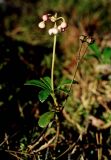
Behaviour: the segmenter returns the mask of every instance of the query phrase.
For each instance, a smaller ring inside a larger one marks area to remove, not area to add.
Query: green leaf
[[[90,44],[89,47],[95,54],[95,56],[99,58],[101,56],[101,52],[100,52],[99,48],[96,43],[92,43],[94,44]]]
[[[53,118],[54,116],[54,112],[50,112],[52,111],[48,112],[47,112],[40,116],[40,118],[38,122],[38,125],[43,128],[46,127]]]
[[[26,82],[25,85],[30,85],[35,86],[40,88],[45,89],[47,88],[45,84],[40,80],[30,80]]]
[[[86,53],[85,58],[89,59],[94,58],[96,58],[97,60],[101,57],[96,56],[94,52],[93,54],[87,54]]]
[[[49,96],[51,92],[49,90],[45,89],[43,90],[41,90],[38,95],[38,97],[41,103],[42,102],[43,103]]]
[[[102,55],[102,61],[105,63],[111,63],[111,48],[108,47],[104,49]]]
[[[51,89],[51,81],[50,77],[43,77],[45,78],[41,78],[41,80],[49,89],[50,91]]]

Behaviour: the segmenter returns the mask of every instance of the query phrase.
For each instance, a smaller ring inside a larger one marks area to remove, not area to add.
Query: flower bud
[[[67,23],[65,22],[66,21],[62,22],[60,26],[62,27],[60,28],[66,28],[67,27]]]
[[[47,21],[49,17],[48,16],[47,14],[46,14],[42,16],[42,19],[43,21]]]
[[[42,21],[38,24],[38,27],[42,29],[45,28],[45,23],[46,22]]]
[[[86,42],[89,44],[95,43],[93,42],[96,41],[92,38],[87,38]]]
[[[82,34],[79,38],[83,44],[84,41],[85,43],[86,41],[87,36],[83,35]]]

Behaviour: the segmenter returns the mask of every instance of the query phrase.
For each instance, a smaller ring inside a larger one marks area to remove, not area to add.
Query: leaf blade
[[[37,80],[33,79],[34,80],[30,80],[26,81],[25,85],[30,85],[35,86],[40,88],[45,89],[47,88],[45,84],[44,86],[44,84],[41,80]]]
[[[99,49],[99,48],[96,43],[92,43],[94,44],[90,44],[89,47],[96,55],[98,57],[98,59],[101,54],[100,50]]]
[[[43,85],[47,85],[46,86],[50,91],[51,89],[51,81],[50,77],[46,76],[47,77],[41,78],[41,81],[45,84]]]
[[[47,112],[41,115],[38,122],[38,125],[42,128],[46,127],[50,122],[53,118],[54,116],[54,112],[50,111],[48,112]]]
[[[42,102],[43,103],[49,96],[51,92],[49,90],[45,89],[44,89],[40,91],[38,95],[38,97],[41,103]]]
[[[104,49],[102,55],[102,59],[103,63],[111,63],[111,48],[108,47]]]

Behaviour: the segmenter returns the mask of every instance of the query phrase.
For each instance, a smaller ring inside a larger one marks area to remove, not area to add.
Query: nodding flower
[[[38,27],[42,29],[45,28],[45,23],[46,22],[42,21],[38,24]]]
[[[58,30],[61,32],[65,31],[66,27],[67,27],[67,23],[66,22],[62,22],[58,27]]]
[[[57,14],[53,15],[49,14],[45,14],[42,16],[42,20],[38,25],[38,27],[42,29],[46,27],[46,23],[49,21],[53,23],[54,23],[54,27],[50,28],[48,31],[49,35],[55,35],[59,33],[60,32],[64,32],[67,27],[67,24],[64,18],[62,17],[57,17]]]
[[[48,14],[46,14],[42,16],[42,19],[45,23],[49,18]]]
[[[50,28],[48,31],[49,35],[53,35],[51,34],[55,35],[58,34],[58,28],[54,27],[55,28]]]

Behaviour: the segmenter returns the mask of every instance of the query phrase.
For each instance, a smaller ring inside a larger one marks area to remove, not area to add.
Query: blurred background
[[[38,136],[41,131],[37,124],[40,114],[48,110],[48,105],[39,103],[37,95],[38,91],[36,88],[24,86],[25,82],[30,79],[38,79],[44,76],[50,76],[52,50],[53,38],[48,35],[48,30],[38,28],[38,24],[41,20],[42,15],[46,13],[53,13],[57,12],[59,15],[64,17],[68,25],[66,31],[58,35],[57,40],[56,58],[55,67],[55,83],[63,77],[73,78],[72,77],[74,70],[76,58],[80,45],[80,41],[79,39],[80,35],[87,35],[95,39],[95,43],[92,49],[88,47],[86,56],[79,67],[76,77],[76,79],[80,84],[74,86],[72,95],[69,99],[66,108],[67,113],[71,120],[64,119],[63,123],[66,128],[73,127],[73,132],[70,133],[71,137],[73,133],[78,133],[85,128],[90,119],[94,127],[98,127],[99,125],[97,120],[101,120],[105,124],[110,122],[111,118],[111,31],[111,0],[72,0],[68,1],[64,0],[58,0],[54,1],[48,0],[43,0],[39,1],[35,0],[15,0],[0,0],[0,143],[0,147],[6,149],[9,145],[12,150],[16,148],[19,149],[24,149]],[[9,144],[2,143],[7,135],[9,138]],[[108,132],[106,139],[110,142],[110,130],[108,126]],[[12,157],[8,158],[12,160]]]

